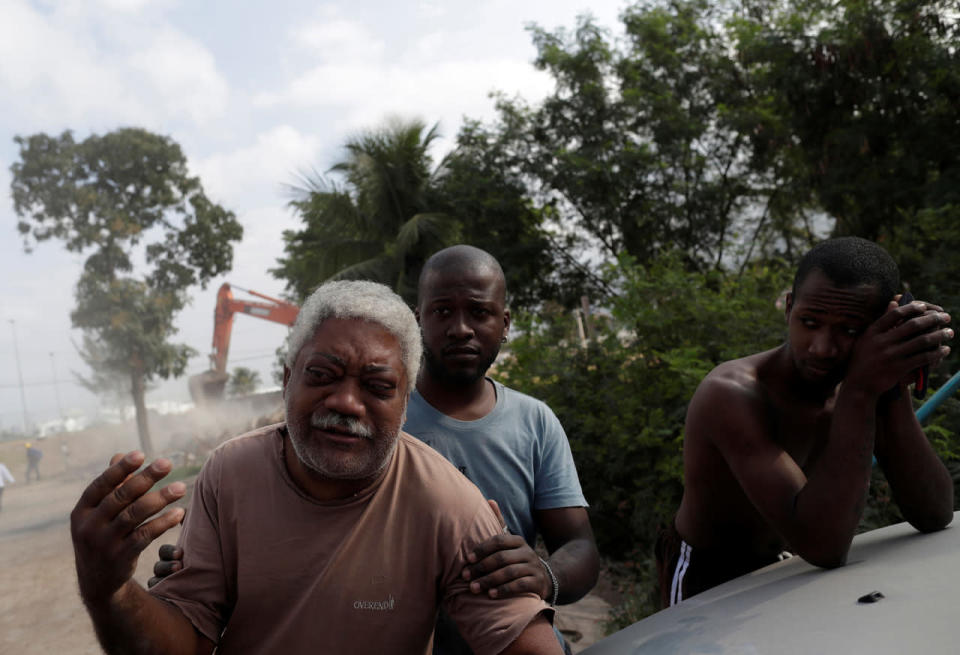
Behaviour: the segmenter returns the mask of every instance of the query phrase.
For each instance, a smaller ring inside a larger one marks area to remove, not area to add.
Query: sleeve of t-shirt
[[[221,634],[229,616],[229,605],[225,571],[220,539],[216,487],[216,480],[220,474],[220,462],[216,452],[204,466],[196,480],[192,497],[178,543],[184,550],[183,568],[159,582],[149,592],[177,607],[192,624],[196,630],[215,643],[219,643]]]
[[[506,649],[523,631],[538,614],[543,613],[552,622],[554,610],[535,594],[528,594],[506,599],[491,599],[485,594],[474,594],[469,589],[469,583],[461,578],[461,573],[467,562],[466,555],[477,545],[502,531],[500,525],[488,504],[484,501],[471,521],[461,526],[462,537],[452,565],[448,569],[444,583],[443,605],[449,615],[456,623],[460,633],[476,655],[495,655]]]
[[[588,506],[582,491],[568,439],[558,418],[547,406],[540,404],[539,426],[541,445],[541,455],[538,468],[535,472],[534,487],[534,509],[538,510],[565,507],[584,507]]]

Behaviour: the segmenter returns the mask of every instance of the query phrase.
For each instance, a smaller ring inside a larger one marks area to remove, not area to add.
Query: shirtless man
[[[661,534],[656,548],[661,598],[664,607],[780,559],[782,551],[792,551],[815,565],[828,568],[843,565],[864,508],[874,456],[885,474],[903,516],[919,531],[936,531],[948,525],[953,515],[953,486],[950,475],[929,444],[915,416],[907,387],[918,367],[937,365],[951,350],[943,343],[953,337],[949,316],[937,305],[916,301],[898,307],[899,273],[891,257],[876,244],[859,238],[830,239],[813,248],[800,262],[791,293],[786,297],[787,341],[778,348],[721,364],[703,379],[689,405],[685,430],[684,455],[685,492],[673,525]]]

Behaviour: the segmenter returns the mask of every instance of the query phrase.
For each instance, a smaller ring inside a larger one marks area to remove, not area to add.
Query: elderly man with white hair
[[[179,507],[154,516],[186,493],[182,481],[151,490],[170,471],[170,461],[159,459],[137,472],[144,459],[139,451],[115,457],[109,467],[85,490],[71,517],[80,591],[104,649],[110,653],[257,653],[428,653],[438,607],[444,606],[476,653],[559,653],[550,625],[552,611],[535,593],[504,600],[471,593],[461,575],[469,552],[502,529],[480,492],[439,454],[401,431],[409,395],[416,381],[421,354],[421,335],[411,310],[387,288],[370,282],[343,281],[324,284],[304,304],[291,334],[283,381],[286,421],[231,439],[213,453],[198,477],[180,541],[186,552],[182,569],[148,591],[131,579],[140,553],[152,541],[184,517]]]

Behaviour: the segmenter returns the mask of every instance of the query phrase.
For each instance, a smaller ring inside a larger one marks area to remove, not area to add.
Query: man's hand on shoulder
[[[153,569],[154,576],[149,579],[147,585],[151,588],[168,576],[182,569],[183,549],[172,544],[165,544],[160,546],[158,554],[160,559],[155,562]]]
[[[529,546],[521,536],[505,533],[494,536],[477,546],[468,556],[469,565],[463,569],[462,579],[470,581],[470,591],[476,594],[485,593],[492,598],[506,598],[528,593],[533,593],[543,598],[549,598],[552,593],[552,583],[536,552]]]

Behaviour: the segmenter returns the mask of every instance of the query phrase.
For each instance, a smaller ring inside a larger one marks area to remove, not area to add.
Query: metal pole
[[[17,369],[22,407],[24,436],[28,436],[29,432],[28,425],[28,418],[24,387],[20,362],[17,337],[14,319],[9,319],[13,335],[14,346]]]
[[[958,371],[927,401],[917,410],[916,414],[918,421],[923,422],[928,418],[930,414],[960,386],[960,371]]]

